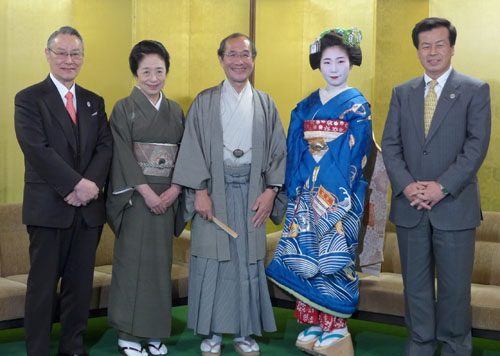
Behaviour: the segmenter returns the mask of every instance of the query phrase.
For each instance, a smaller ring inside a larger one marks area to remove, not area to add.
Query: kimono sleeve
[[[349,121],[349,131],[352,136],[349,138],[351,147],[351,178],[352,186],[355,186],[357,181],[362,178],[363,169],[367,162],[372,146],[372,131],[371,110],[368,102],[364,102],[357,110],[352,113],[353,117]]]
[[[266,185],[283,185],[285,179],[286,153],[286,140],[283,127],[281,123],[280,116],[274,103],[270,99],[269,108],[269,113],[271,120],[271,129],[270,140],[268,145],[269,149],[267,162],[267,166],[264,173]]]
[[[127,115],[131,114],[126,108],[123,100],[116,104],[110,117],[110,125],[113,137],[113,155],[106,206],[107,222],[117,237],[118,237],[123,216],[123,212],[133,194],[135,185],[147,183],[141,169],[137,163],[133,152],[132,127],[131,121]]]
[[[133,139],[132,135],[133,125],[132,119],[128,117],[133,114],[130,112],[131,108],[127,108],[123,101],[116,104],[110,117],[110,124],[113,137],[113,158],[111,176],[113,193],[116,194],[121,191],[133,188],[138,185],[148,183],[143,174],[142,170],[137,163],[133,150]]]
[[[211,177],[209,169],[206,162],[209,154],[204,146],[204,135],[210,134],[203,130],[202,121],[207,114],[203,109],[203,98],[199,95],[195,100],[188,111],[185,123],[185,128],[183,138],[180,147],[172,182],[193,189],[207,189],[207,182]]]

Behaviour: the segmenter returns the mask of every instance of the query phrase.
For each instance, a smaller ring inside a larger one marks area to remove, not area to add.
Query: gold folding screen
[[[171,68],[165,87],[166,95],[179,102],[185,111],[198,92],[223,80],[224,74],[218,63],[216,52],[221,38],[233,32],[250,33],[250,0],[0,0],[0,77],[2,81],[0,90],[0,203],[21,202],[24,167],[13,129],[14,96],[17,91],[46,77],[48,68],[44,55],[45,42],[52,31],[63,25],[73,25],[80,31],[85,41],[85,63],[77,82],[105,97],[108,115],[117,100],[129,94],[134,83],[128,67],[128,55],[133,45],[143,39],[155,39],[164,43],[171,55]],[[447,16],[458,28],[458,38],[453,63],[456,69],[488,81],[492,87],[493,138],[488,157],[480,173],[484,210],[500,210],[500,193],[496,188],[500,180],[499,141],[494,139],[500,132],[496,119],[500,114],[496,98],[500,92],[500,73],[496,69],[500,51],[495,44],[500,31],[496,23],[500,5],[496,0],[467,1],[458,0],[256,0],[255,24],[257,51],[255,78],[256,88],[266,91],[275,99],[285,128],[288,127],[290,112],[298,101],[323,84],[321,73],[310,69],[308,61],[308,45],[326,28],[358,26],[363,32],[363,65],[352,69],[349,85],[359,88],[372,103],[373,123],[376,136],[380,140],[393,86],[422,73],[411,39],[411,30],[416,22],[427,16]]]

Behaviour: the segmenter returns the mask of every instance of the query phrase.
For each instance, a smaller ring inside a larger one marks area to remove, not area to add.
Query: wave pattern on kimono
[[[288,152],[286,183],[289,200],[283,233],[272,261],[266,271],[272,281],[304,302],[322,311],[342,317],[348,317],[354,312],[358,299],[358,277],[355,271],[355,262],[359,228],[362,220],[365,190],[367,185],[363,178],[362,172],[371,148],[371,120],[369,104],[357,89],[348,89],[323,105],[320,100],[318,90],[301,102],[293,112],[288,137]],[[308,120],[340,120],[348,122],[342,125],[348,128],[329,142],[326,151],[318,162],[314,159],[309,143],[304,137],[304,123]]]

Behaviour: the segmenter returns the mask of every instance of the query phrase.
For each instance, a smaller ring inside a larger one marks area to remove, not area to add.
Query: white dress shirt
[[[438,100],[449,76],[453,67],[450,64],[450,68],[438,78],[437,79],[437,84],[434,88],[435,94],[436,92],[437,100]],[[424,98],[426,97],[432,80],[428,75],[424,73],[424,80],[426,85],[425,86]]]
[[[65,107],[67,102],[67,100],[65,96],[69,90],[72,93],[73,97],[73,103],[75,110],[76,113],[77,111],[77,106],[75,88],[75,84],[74,82],[72,86],[68,91],[68,88],[54,77],[52,73],[50,73],[50,77],[53,82],[58,90],[59,93],[63,101]]]

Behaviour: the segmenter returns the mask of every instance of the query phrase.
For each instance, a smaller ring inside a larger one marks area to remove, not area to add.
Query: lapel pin
[[[455,98],[455,94],[453,93],[451,94],[450,95],[450,99],[454,99]]]
[[[89,101],[88,102],[87,100],[87,105],[90,109],[91,105]],[[452,93],[452,95],[453,95],[453,94]]]

